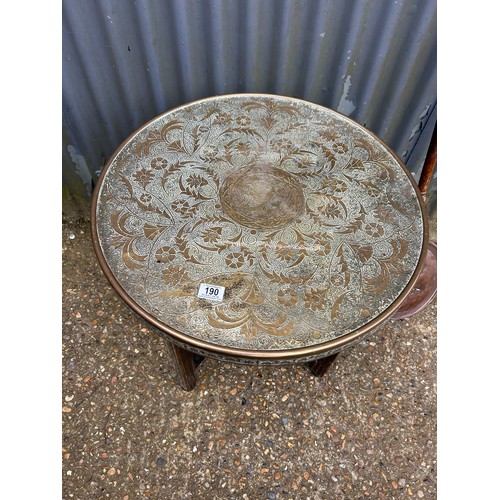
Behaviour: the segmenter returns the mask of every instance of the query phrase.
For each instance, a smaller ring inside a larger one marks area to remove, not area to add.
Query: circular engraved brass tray
[[[423,263],[427,244],[427,224],[419,189],[400,160],[377,137],[352,120],[329,109],[297,99],[263,94],[237,94],[204,99],[172,110],[145,124],[119,147],[101,175],[93,197],[92,224],[95,249],[102,268],[113,286],[132,308],[171,339],[194,350],[252,359],[293,359],[325,355],[359,339],[391,316],[409,293]],[[201,283],[225,288],[222,301],[215,301],[197,297]]]

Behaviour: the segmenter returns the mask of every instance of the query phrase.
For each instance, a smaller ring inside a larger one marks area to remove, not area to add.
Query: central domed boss
[[[226,178],[219,192],[220,200],[224,212],[232,219],[243,226],[253,229],[260,230],[278,229],[286,226],[295,220],[304,212],[305,202],[302,186],[286,171],[267,165],[250,165],[231,172]]]

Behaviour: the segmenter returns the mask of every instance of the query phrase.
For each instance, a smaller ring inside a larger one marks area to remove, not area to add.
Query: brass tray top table
[[[167,340],[183,389],[195,387],[195,356],[209,356],[240,363],[309,363],[314,373],[322,374],[340,350],[364,338],[392,316],[412,289],[425,260],[428,236],[426,215],[420,191],[404,165],[383,142],[355,121],[324,107],[293,98],[262,94],[233,94],[199,100],[164,113],[138,129],[116,151],[101,174],[92,199],[92,235],[97,258],[108,280],[125,302]]]

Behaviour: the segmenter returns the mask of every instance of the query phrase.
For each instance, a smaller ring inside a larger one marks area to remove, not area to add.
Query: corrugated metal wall
[[[189,101],[218,94],[245,92],[273,93],[301,98],[338,110],[363,124],[384,140],[403,160],[418,179],[436,119],[436,0],[67,0],[63,0],[62,34],[63,38],[63,186],[70,199],[87,200],[98,172],[106,160],[126,137],[142,124],[162,112]]]

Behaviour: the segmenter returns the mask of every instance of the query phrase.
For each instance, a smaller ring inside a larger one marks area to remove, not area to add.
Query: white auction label
[[[222,301],[224,295],[225,287],[210,284],[206,284],[202,283],[199,288],[198,295],[199,298],[202,298],[215,301]]]

